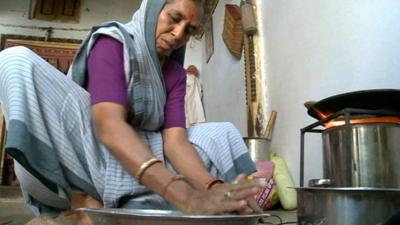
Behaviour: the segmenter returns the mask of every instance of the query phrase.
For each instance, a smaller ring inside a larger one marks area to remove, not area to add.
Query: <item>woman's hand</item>
[[[253,197],[260,191],[260,187],[264,184],[248,180],[246,176],[240,175],[233,183],[215,184],[210,190],[202,191],[194,190],[192,194],[186,209],[183,209],[183,212],[195,214],[219,214],[235,212],[241,214],[250,214],[256,212],[262,212],[262,211]]]
[[[258,213],[262,213],[263,210],[260,207],[256,201],[256,200],[254,196],[261,190],[259,188],[258,191],[252,196],[247,198],[247,207],[242,211],[238,211],[239,214],[247,214]],[[236,179],[234,183],[243,182],[249,182],[254,184],[258,187],[260,188],[264,188],[267,184],[265,180],[257,180],[251,179],[251,181],[249,181],[248,177],[243,175],[239,175],[237,179]]]

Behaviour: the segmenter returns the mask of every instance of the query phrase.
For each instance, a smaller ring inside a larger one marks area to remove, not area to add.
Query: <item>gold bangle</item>
[[[144,162],[140,165],[139,169],[136,174],[136,176],[138,180],[139,184],[141,184],[141,179],[145,171],[150,167],[156,163],[162,163],[163,161],[159,159],[155,158],[157,157],[153,157],[148,160]]]

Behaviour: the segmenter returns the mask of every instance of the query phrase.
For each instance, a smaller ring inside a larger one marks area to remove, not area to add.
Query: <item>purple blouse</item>
[[[91,95],[92,105],[102,102],[112,102],[127,106],[128,102],[127,84],[125,80],[123,54],[123,44],[117,40],[107,36],[99,36],[90,53],[88,60],[88,83],[86,88]],[[174,61],[167,59],[164,64],[162,71],[165,82],[167,94],[167,100],[165,108],[165,112],[164,128],[179,127],[185,128],[184,98],[186,90],[186,71],[181,65]]]

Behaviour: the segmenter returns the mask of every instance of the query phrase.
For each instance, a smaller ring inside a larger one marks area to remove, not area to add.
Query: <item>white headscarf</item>
[[[125,25],[118,22],[110,22],[94,27],[80,48],[68,74],[72,77],[72,79],[82,86],[86,86],[88,73],[86,60],[94,43],[99,35],[108,35],[120,41],[123,43],[124,55],[124,66],[131,109],[128,114],[128,118],[135,127],[139,129],[153,131],[160,129],[164,122],[164,110],[166,102],[166,93],[165,86],[155,45],[155,35],[158,18],[159,14],[165,3],[165,0],[143,0],[139,9],[134,14],[131,21]]]

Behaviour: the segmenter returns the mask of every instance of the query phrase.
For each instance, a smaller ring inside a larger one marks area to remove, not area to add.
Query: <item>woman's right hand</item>
[[[228,213],[251,214],[257,212],[261,212],[261,210],[255,201],[254,197],[260,190],[262,186],[259,182],[249,181],[246,176],[241,175],[232,183],[215,184],[210,190],[204,191],[193,190],[190,197],[189,203],[183,211],[186,213],[195,214],[219,214]]]

